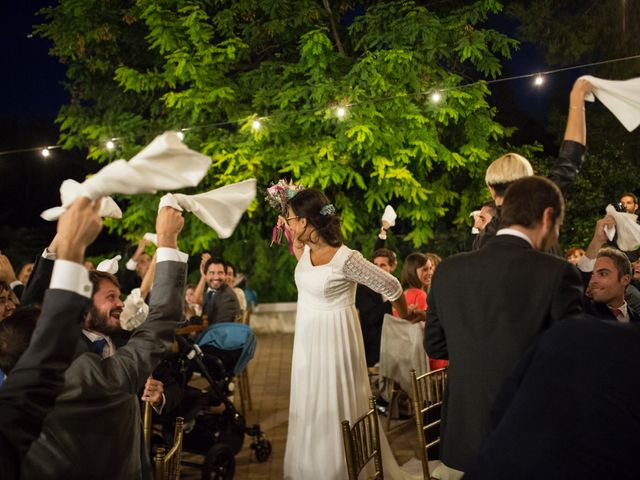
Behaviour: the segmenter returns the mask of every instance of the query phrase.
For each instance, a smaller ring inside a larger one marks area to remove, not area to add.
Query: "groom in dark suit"
[[[539,333],[561,318],[582,311],[582,283],[578,270],[563,259],[543,253],[555,245],[564,214],[564,203],[560,189],[547,179],[533,176],[515,181],[506,192],[502,209],[502,229],[479,251],[460,254],[443,261],[436,270],[429,295],[424,347],[430,357],[450,360],[449,377],[443,412],[441,459],[446,466],[463,471],[478,452],[480,444],[489,431],[489,411],[499,387],[524,353],[533,343]]]

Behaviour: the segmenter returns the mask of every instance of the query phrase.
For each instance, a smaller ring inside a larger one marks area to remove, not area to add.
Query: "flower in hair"
[[[325,216],[328,215],[333,215],[337,212],[333,204],[327,204],[320,209],[320,214]]]

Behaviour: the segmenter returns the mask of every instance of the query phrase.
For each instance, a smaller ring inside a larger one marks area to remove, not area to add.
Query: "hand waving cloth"
[[[227,238],[231,236],[241,217],[255,197],[256,193],[256,179],[251,179],[224,186],[220,188],[196,195],[168,194],[162,197],[159,207],[170,206],[179,210],[183,209],[193,213],[202,221],[216,231],[220,238]]]
[[[210,158],[185,146],[174,132],[166,132],[155,138],[152,142],[129,161],[118,160],[106,166],[93,176],[81,183],[66,179],[61,187],[62,206],[47,210],[40,215],[47,220],[56,220],[64,210],[79,197],[83,196],[93,200],[114,194],[124,194],[129,195],[145,193],[154,193],[159,190],[174,190],[198,185],[207,172],[211,162]]]
[[[585,99],[592,102],[595,100],[594,95],[612,112],[625,127],[629,131],[633,131],[640,123],[640,77],[621,81],[606,80],[590,76],[584,76],[580,77],[590,82],[594,86],[593,94],[588,94]]]

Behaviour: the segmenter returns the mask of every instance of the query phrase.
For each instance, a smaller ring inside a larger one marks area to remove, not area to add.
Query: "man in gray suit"
[[[53,410],[45,420],[42,436],[31,446],[23,464],[22,478],[54,479],[107,478],[137,479],[151,477],[149,461],[142,440],[140,409],[136,392],[143,387],[147,378],[171,347],[175,326],[181,317],[187,255],[177,250],[177,237],[185,221],[178,211],[166,206],[159,212],[156,224],[158,239],[157,262],[154,284],[154,292],[147,320],[135,332],[126,345],[120,348],[111,357],[103,358],[94,353],[84,353],[73,362],[65,374],[65,386]]]
[[[547,179],[531,176],[516,181],[507,189],[502,208],[502,228],[479,250],[450,257],[441,263],[435,273],[429,295],[424,347],[430,357],[450,360],[447,392],[445,397],[441,438],[441,458],[444,464],[456,470],[464,471],[477,452],[490,427],[489,411],[498,389],[527,349],[532,345],[539,333],[561,318],[582,311],[582,283],[578,270],[563,259],[545,253],[556,243],[565,210],[561,190]]]
[[[90,301],[91,287],[86,269],[82,265],[86,248],[94,241],[102,226],[99,214],[99,201],[94,204],[86,198],[80,198],[59,218],[58,229],[60,239],[58,259],[54,265],[50,286],[45,295],[41,315],[39,308],[32,307],[22,308],[0,324],[0,367],[9,375],[0,389],[0,478],[7,480],[19,478],[21,461],[32,443],[39,435],[45,416],[54,407],[54,402],[64,385],[64,371],[72,360],[84,313]]]

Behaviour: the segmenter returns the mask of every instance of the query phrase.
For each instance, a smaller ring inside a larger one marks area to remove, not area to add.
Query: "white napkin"
[[[640,123],[640,77],[621,81],[606,80],[587,75],[579,78],[589,81],[594,86],[593,94],[588,94],[584,99],[591,102],[595,101],[594,94],[618,119],[625,127],[629,131],[634,130]]]
[[[395,226],[395,221],[397,217],[397,215],[395,211],[392,206],[388,205],[387,205],[383,213],[381,220],[384,221],[388,222],[389,226],[391,227]]]
[[[155,245],[157,245],[157,234],[148,232],[144,234],[143,238],[151,242]]]
[[[256,193],[256,179],[251,179],[229,185],[204,193],[194,195],[174,194],[169,193],[162,197],[159,205],[159,209],[165,206],[169,206],[181,211],[186,210],[195,214],[198,218],[217,232],[220,238],[227,238],[231,236],[241,217],[255,197]]]
[[[61,198],[63,205],[69,205],[78,198],[77,192],[82,188],[80,183],[71,179],[67,179],[62,184],[60,188]],[[108,217],[118,219],[122,218],[122,211],[116,203],[111,197],[103,197],[101,202],[99,214],[102,217]],[[54,207],[42,212],[41,217],[46,220],[49,221],[57,220],[67,208],[62,206],[60,207]]]
[[[124,306],[120,316],[120,325],[124,330],[131,331],[135,329],[145,321],[149,312],[149,307],[141,297],[141,293],[140,288],[134,288],[124,301]]]
[[[637,222],[637,215],[624,212],[619,212],[611,205],[606,206],[606,213],[610,215],[614,218],[616,224],[615,229],[609,229],[609,232],[605,227],[605,232],[610,242],[617,231],[617,238],[616,243],[619,249],[625,252],[636,251],[640,246],[640,226]]]
[[[128,162],[124,160],[118,160],[106,166],[82,183],[71,180],[65,180],[60,188],[61,194],[62,206],[47,210],[40,215],[47,220],[55,220],[76,199],[82,196],[95,199],[113,194],[127,194],[154,193],[158,190],[173,190],[197,185],[205,175],[211,163],[210,158],[185,146],[174,132],[165,132],[154,140]]]
[[[118,271],[118,262],[122,259],[121,255],[117,255],[111,259],[107,259],[100,262],[96,268],[96,270],[105,272],[110,273],[115,275]]]

